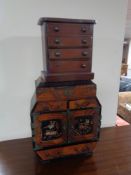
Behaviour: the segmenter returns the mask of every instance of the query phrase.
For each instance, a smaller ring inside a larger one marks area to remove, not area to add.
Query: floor
[[[44,164],[38,160],[32,150],[31,138],[15,140],[11,141],[1,142],[0,145],[0,175],[131,175],[131,126],[116,127],[101,129],[101,136],[96,148],[92,157],[81,157],[71,158],[60,160],[56,160],[50,163]]]

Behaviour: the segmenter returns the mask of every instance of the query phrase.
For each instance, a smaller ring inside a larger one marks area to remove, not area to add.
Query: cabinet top
[[[51,22],[66,23],[80,23],[91,24],[95,24],[95,20],[91,20],[87,19],[89,20],[85,19],[76,19],[62,18],[57,18],[45,17],[41,17],[38,22],[38,25],[43,25],[44,22]]]

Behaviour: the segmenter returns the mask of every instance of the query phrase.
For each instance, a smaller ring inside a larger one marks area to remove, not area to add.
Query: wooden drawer
[[[63,111],[67,110],[67,102],[65,101],[49,101],[48,103],[46,102],[38,102],[35,106],[33,110],[33,112],[36,112],[34,113],[39,112],[46,112],[59,111]]]
[[[84,81],[91,80],[94,78],[94,73],[90,72],[78,72],[78,73],[76,72],[72,73],[74,72],[70,73],[59,73],[61,74],[55,73],[47,73],[43,71],[42,71],[41,75],[44,80],[47,80],[47,82],[64,82],[71,81],[69,82],[75,81],[77,80],[78,81],[86,80]]]
[[[57,48],[72,47],[92,47],[92,36],[90,35],[87,36],[87,35],[78,37],[72,36],[68,37],[57,36],[59,37],[55,36],[48,36],[48,47],[51,48]]]
[[[48,69],[50,73],[59,73],[74,72],[91,72],[91,61],[49,61]]]
[[[96,97],[96,86],[95,84],[92,84],[88,85],[81,85],[75,86],[55,87],[46,87],[37,88],[36,93],[36,97],[37,101],[47,102],[50,101],[56,101],[73,100],[84,98],[92,97]]]
[[[72,60],[79,59],[84,59],[82,58],[87,59],[88,59],[92,57],[92,49],[90,48],[87,49],[87,48],[83,49],[48,49],[49,55],[49,59],[61,59],[59,60],[66,59],[74,59]]]
[[[61,158],[59,157],[63,158],[62,157],[75,155],[85,153],[89,154],[93,152],[93,151],[96,146],[96,142],[92,142],[90,143],[86,143],[74,145],[70,145],[63,147],[54,148],[46,150],[43,150],[37,151],[37,153],[42,160],[50,160],[56,158]]]
[[[94,98],[89,98],[91,99],[86,99],[74,100],[69,102],[69,107],[71,110],[75,109],[79,109],[94,108],[99,107],[99,105],[96,99]]]
[[[68,35],[80,35],[93,34],[93,24],[76,24],[72,23],[74,24],[68,23],[48,23],[47,26],[47,34],[50,35],[58,35],[56,36],[61,35],[59,36]]]

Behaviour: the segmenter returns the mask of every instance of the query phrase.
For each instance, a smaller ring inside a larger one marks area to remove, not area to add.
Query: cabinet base
[[[42,71],[41,74],[41,76],[43,79],[44,80],[47,82],[54,82],[69,81],[84,80],[90,80],[94,78],[94,73],[88,73],[84,72],[80,73],[66,73],[54,74],[56,73],[51,74],[44,71]]]
[[[40,158],[41,160],[45,161],[52,160],[58,158],[62,158],[72,156],[83,154],[85,154],[87,156],[91,156],[95,147],[96,147],[96,142],[92,142],[88,143],[81,144],[75,145],[71,145],[57,148],[47,149],[49,150],[44,150],[36,151],[36,153]]]

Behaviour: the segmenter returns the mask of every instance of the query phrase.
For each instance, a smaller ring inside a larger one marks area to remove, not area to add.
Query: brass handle
[[[59,27],[55,26],[54,29],[55,32],[58,32],[59,31]]]
[[[82,54],[83,56],[87,56],[88,54],[88,52],[87,51],[83,51]]]
[[[60,42],[60,39],[57,39],[56,37],[55,42],[57,44],[61,43]]]
[[[82,43],[85,44],[87,43],[87,40],[86,39],[82,39]]]
[[[55,56],[58,57],[62,54],[59,52],[55,52]]]
[[[88,107],[84,106],[80,106],[80,109],[86,109]]]
[[[86,27],[82,27],[81,30],[82,32],[86,32]]]
[[[86,68],[87,65],[85,64],[81,64],[81,68]]]

